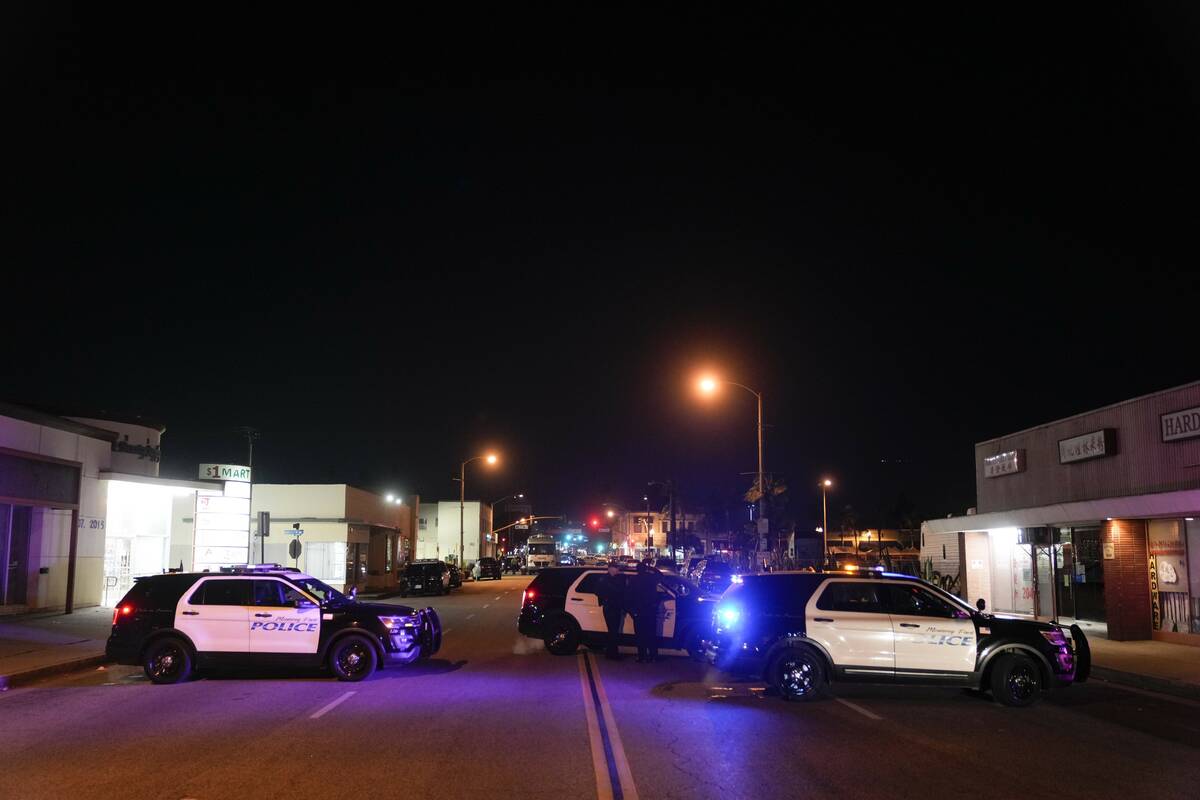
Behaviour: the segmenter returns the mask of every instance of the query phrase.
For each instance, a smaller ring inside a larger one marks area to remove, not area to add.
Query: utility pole
[[[261,436],[259,430],[249,426],[244,426],[238,430],[246,437],[248,446],[248,461],[247,466],[250,471],[250,480],[248,490],[248,534],[250,538],[248,542],[248,562],[252,562],[252,534],[250,534],[250,520],[254,518],[252,503],[254,474],[253,469],[253,457],[254,441]],[[260,551],[260,563],[265,563],[265,537],[264,532],[260,531],[261,546]]]

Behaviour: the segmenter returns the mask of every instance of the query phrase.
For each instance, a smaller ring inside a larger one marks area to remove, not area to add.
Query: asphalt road
[[[417,666],[388,668],[364,683],[346,684],[319,675],[206,677],[180,686],[155,687],[129,666],[87,671],[0,694],[0,798],[167,798],[354,798],[359,797],[616,798],[967,797],[1193,797],[1200,782],[1200,704],[1094,682],[1052,695],[1032,709],[1008,709],[962,691],[880,687],[840,687],[830,701],[792,705],[767,694],[759,683],[736,681],[682,655],[651,665],[551,655],[516,633],[515,620],[525,579],[510,577],[425,601],[439,609],[447,635],[436,658]]]

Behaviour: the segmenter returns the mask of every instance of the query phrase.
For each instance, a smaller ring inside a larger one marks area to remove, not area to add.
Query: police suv
[[[141,665],[152,682],[162,684],[182,682],[196,669],[247,666],[293,668],[325,666],[342,681],[361,681],[383,663],[408,664],[436,653],[441,645],[441,624],[435,610],[356,602],[353,589],[348,597],[300,571],[275,565],[252,565],[222,569],[219,573],[171,573],[140,578],[114,609],[112,631],[106,646],[106,657],[120,664]]]
[[[905,575],[864,571],[826,573],[786,572],[744,576],[724,593],[714,611],[713,637],[705,643],[709,661],[728,672],[761,676],[787,700],[806,700],[823,695],[831,682],[865,682],[957,686],[990,691],[996,700],[1008,706],[1026,706],[1036,701],[1042,690],[1087,680],[1090,669],[1090,648],[1082,631],[1076,624],[1066,628],[1058,624],[990,615],[921,580]]]
[[[542,640],[547,650],[556,655],[574,654],[580,644],[595,648],[603,647],[607,641],[607,627],[597,593],[607,572],[593,567],[550,567],[541,570],[523,593],[518,629],[525,636]],[[695,584],[672,574],[657,573],[659,602],[657,625],[659,648],[687,650],[697,661],[704,656],[703,642],[710,636],[713,601],[702,597]],[[627,614],[623,623],[621,645],[636,645],[633,618]],[[632,569],[622,572],[628,579],[635,574]]]

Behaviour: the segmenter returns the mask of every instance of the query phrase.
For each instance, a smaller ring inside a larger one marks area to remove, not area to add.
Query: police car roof
[[[923,580],[918,577],[901,573],[892,573],[871,569],[860,569],[854,570],[840,569],[811,572],[804,570],[784,570],[760,573],[749,573],[742,575],[743,579],[788,575],[814,575],[830,577],[847,577],[880,578],[906,580],[918,582]]]

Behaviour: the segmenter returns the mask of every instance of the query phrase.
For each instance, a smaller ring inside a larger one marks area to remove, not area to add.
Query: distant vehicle
[[[523,569],[521,558],[514,556],[504,558],[502,564],[504,571],[508,573],[518,573]]]
[[[603,647],[607,641],[607,628],[596,592],[608,570],[585,567],[556,567],[542,570],[523,593],[518,629],[525,636],[542,640],[547,650],[556,656],[573,654],[581,644],[591,647]],[[705,640],[711,637],[713,599],[701,597],[695,585],[674,575],[659,574],[660,611],[659,622],[659,648],[685,650],[696,660],[703,658]],[[633,621],[627,615],[622,632],[622,645],[635,645]],[[624,570],[627,577],[636,574],[631,570]]]
[[[654,565],[655,568],[661,571],[668,571],[674,573],[678,573],[678,566],[674,559],[660,556],[655,560]]]
[[[424,559],[410,562],[405,569],[404,581],[401,587],[401,596],[406,597],[411,594],[447,594],[451,588],[451,572],[449,567],[446,563],[436,559]]]
[[[420,610],[405,606],[361,603],[320,581],[297,570],[271,564],[221,569],[220,573],[171,573],[138,578],[113,611],[112,630],[106,644],[106,657],[119,664],[140,665],[151,682],[164,685],[185,681],[197,670],[253,666],[273,668],[325,667],[342,681],[363,681],[383,663],[409,664],[432,655],[441,647],[441,623],[432,607]]]
[[[989,615],[971,607],[958,598],[919,579],[899,574],[860,570],[827,573],[783,572],[744,576],[721,597],[714,614],[713,637],[705,644],[709,662],[728,672],[762,677],[788,700],[808,700],[825,694],[833,682],[864,682],[956,686],[989,691],[998,702],[1012,707],[1034,704],[1043,690],[1086,680],[1091,668],[1090,646],[1080,627]]]
[[[500,562],[496,559],[491,557],[482,557],[476,563],[479,573],[478,580],[485,580],[489,579],[500,580],[502,576],[502,570]]]
[[[705,559],[697,568],[697,574],[695,580],[702,593],[709,595],[720,595],[731,585],[735,571],[729,563],[712,559]]]
[[[449,589],[461,588],[464,580],[470,580],[469,573],[465,573],[455,563],[448,563],[449,575]]]
[[[547,534],[533,534],[528,537],[526,548],[526,555],[525,572],[532,573],[549,566],[553,566],[557,561],[557,551],[554,537]]]

